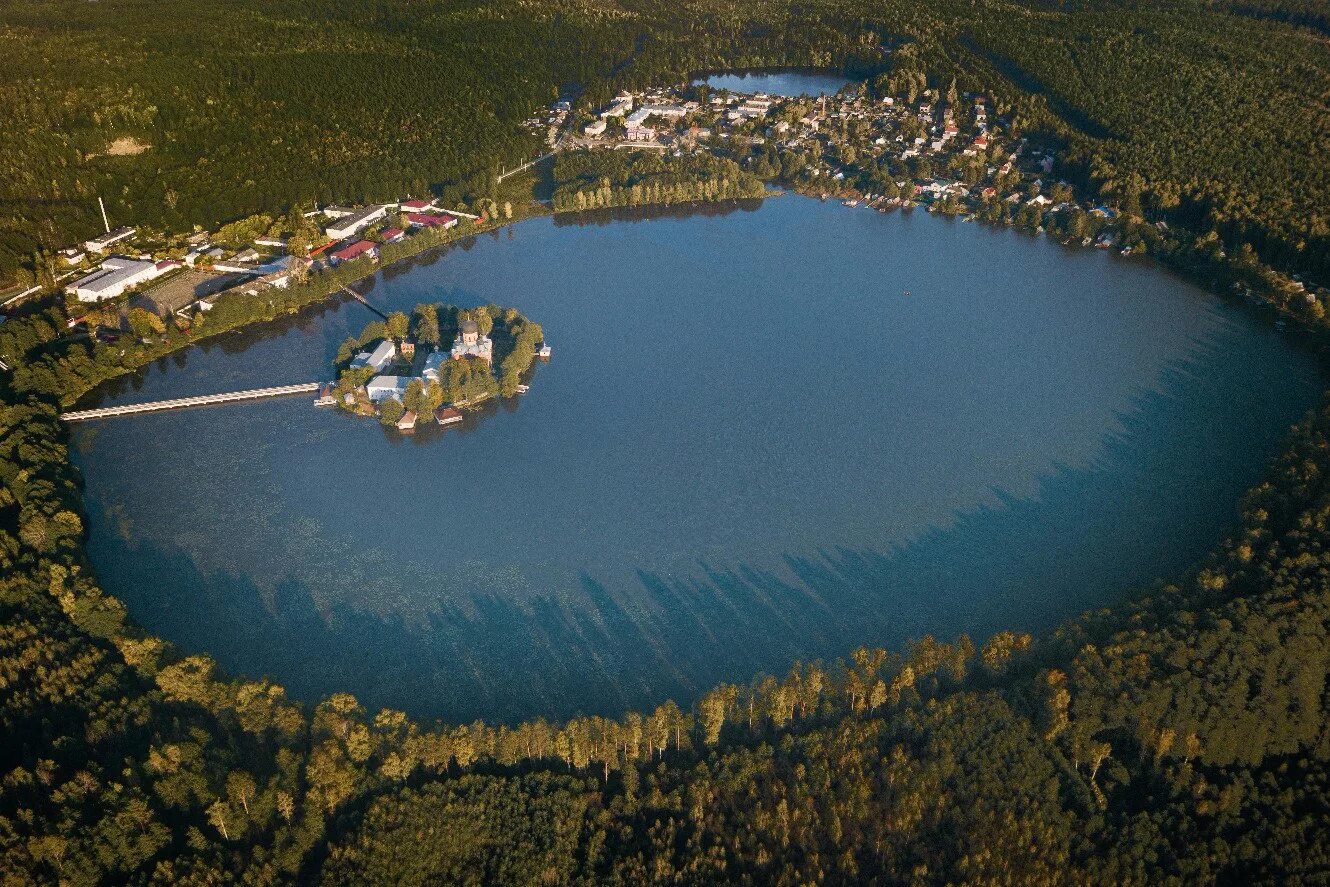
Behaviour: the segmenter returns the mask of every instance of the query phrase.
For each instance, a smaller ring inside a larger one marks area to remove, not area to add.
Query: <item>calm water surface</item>
[[[832,95],[853,81],[839,75],[797,70],[773,70],[723,73],[713,74],[696,79],[693,83],[704,83],[711,87],[746,94],[764,94],[790,97]]]
[[[149,629],[246,675],[271,674],[304,699],[346,688],[368,704],[460,719],[623,711],[813,657],[837,657],[859,644],[896,645],[913,636],[1043,627],[1194,563],[1234,520],[1236,504],[1321,388],[1313,361],[1237,311],[1144,263],[918,213],[900,217],[785,195],[756,207],[644,220],[531,221],[375,277],[367,296],[387,310],[429,301],[514,304],[545,325],[555,360],[539,368],[530,393],[448,432],[431,427],[410,439],[296,398],[102,421],[77,427],[77,457],[86,473],[92,556],[104,582]],[[326,378],[339,340],[371,319],[360,304],[323,306],[286,325],[236,334],[165,360],[91,399],[106,404]]]

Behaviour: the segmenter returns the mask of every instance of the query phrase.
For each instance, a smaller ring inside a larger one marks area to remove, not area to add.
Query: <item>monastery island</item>
[[[336,358],[337,378],[320,392],[319,403],[364,416],[377,416],[382,423],[410,433],[420,422],[434,421],[441,426],[461,423],[464,411],[497,396],[507,397],[525,393],[535,359],[548,359],[552,353],[541,328],[514,308],[491,305],[470,309],[440,304],[420,304],[410,316],[397,311],[367,325],[359,336],[343,341]]]

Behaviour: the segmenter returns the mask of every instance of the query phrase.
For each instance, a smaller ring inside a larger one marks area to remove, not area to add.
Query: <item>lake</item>
[[[75,458],[85,473],[91,556],[106,589],[126,602],[135,620],[190,652],[207,651],[234,674],[271,675],[304,700],[347,689],[367,704],[460,721],[619,712],[674,697],[685,704],[714,683],[785,671],[796,659],[841,657],[858,645],[898,646],[912,637],[1044,628],[1195,564],[1234,522],[1238,503],[1324,385],[1314,360],[1244,313],[1145,262],[923,213],[889,215],[790,195],[755,203],[658,214],[535,219],[383,271],[362,288],[376,306],[409,311],[418,301],[514,305],[545,326],[554,360],[537,368],[530,392],[446,431],[432,426],[410,438],[295,397],[75,425]],[[103,405],[329,378],[337,344],[372,318],[362,305],[348,300],[186,350],[98,391],[84,405]]]
[[[845,77],[811,70],[795,69],[775,69],[734,72],[724,72],[705,75],[694,79],[693,84],[704,83],[713,88],[744,94],[762,94],[791,97],[833,95],[852,81]]]

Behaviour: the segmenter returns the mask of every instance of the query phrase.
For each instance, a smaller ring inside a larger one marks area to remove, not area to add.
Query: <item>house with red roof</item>
[[[449,229],[457,225],[458,221],[455,217],[445,214],[407,213],[406,218],[409,225],[414,228],[438,228]]]
[[[378,245],[368,240],[360,240],[355,243],[331,253],[332,260],[336,263],[354,260],[366,256],[375,261],[378,259]]]

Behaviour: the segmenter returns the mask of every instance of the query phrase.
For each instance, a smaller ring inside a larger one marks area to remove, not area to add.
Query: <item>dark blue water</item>
[[[841,76],[801,70],[771,70],[712,74],[696,79],[693,83],[704,83],[713,88],[746,94],[762,94],[791,97],[833,95],[853,81]]]
[[[1312,360],[1236,310],[1145,263],[917,212],[903,217],[783,195],[754,208],[646,220],[532,221],[377,276],[367,296],[382,307],[408,310],[419,301],[514,304],[545,326],[555,359],[538,369],[531,392],[453,430],[426,429],[411,439],[297,398],[110,420],[78,427],[76,456],[86,472],[92,556],[104,583],[150,629],[245,675],[270,674],[305,699],[345,688],[367,703],[460,720],[621,711],[767,671],[784,672],[795,659],[843,655],[858,644],[897,646],[910,637],[1044,627],[1193,564],[1235,519],[1237,502],[1322,387]],[[180,353],[96,398],[105,404],[325,378],[338,341],[371,318],[360,304],[346,303]]]

